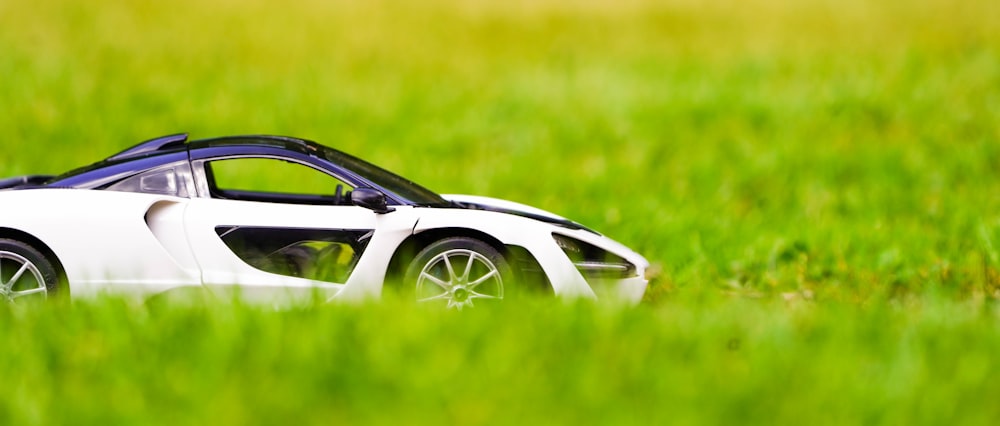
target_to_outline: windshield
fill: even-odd
[[[321,152],[324,159],[347,169],[367,179],[373,183],[419,206],[437,207],[450,205],[449,202],[436,193],[417,184],[410,180],[395,174],[375,165],[345,153],[326,147],[321,147]]]

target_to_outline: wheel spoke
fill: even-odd
[[[422,272],[420,277],[426,278],[440,287],[445,290],[449,290],[450,284],[426,272]]]
[[[473,265],[475,261],[475,255],[470,252],[468,261],[465,269],[463,274],[461,278],[462,281],[468,281],[470,275],[472,270]]]
[[[474,307],[472,301],[468,299],[462,302],[455,301],[454,299],[449,299],[447,307],[448,309],[454,308],[460,311],[466,306],[470,307]]]
[[[447,307],[460,310],[474,307],[474,299],[489,300],[500,300],[504,298],[504,291],[501,271],[488,256],[475,247],[463,247],[443,250],[430,257],[423,266],[415,281],[418,302],[444,301]],[[439,294],[427,288],[433,288],[432,283],[444,291]],[[476,287],[482,287],[477,292]]]
[[[497,275],[498,271],[495,269],[491,269],[489,272],[476,280],[470,283],[469,283],[468,287],[470,290],[473,289],[489,279]]]
[[[24,296],[40,293],[44,293],[48,290],[44,287],[41,287],[33,289],[21,291],[11,292],[9,294],[10,299],[15,299]]]
[[[21,277],[29,268],[30,264],[26,263],[21,266],[21,267],[13,276],[10,281],[4,286],[9,290],[14,286]]]
[[[449,282],[454,283],[457,278],[452,265],[449,257],[446,252],[443,256],[444,263],[449,274]]]
[[[421,302],[425,302],[437,300],[441,300],[445,299],[449,300],[449,305],[451,302],[450,295],[447,291],[437,295],[419,299],[416,301]]]
[[[502,297],[494,295],[490,295],[477,292],[470,290],[469,291],[469,298],[472,299],[502,299]]]

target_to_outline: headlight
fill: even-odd
[[[593,245],[561,234],[553,233],[552,235],[558,245],[583,275],[587,277],[598,278],[625,278],[637,276],[635,265],[621,257]]]

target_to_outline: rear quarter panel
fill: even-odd
[[[149,194],[75,189],[34,189],[28,190],[0,191],[0,228],[9,228],[30,234],[45,243],[55,254],[65,270],[73,295],[91,295],[105,291],[117,293],[153,293],[180,286],[201,285],[197,266],[189,253],[184,253],[185,247],[182,216],[187,199]],[[169,249],[152,231],[146,220],[147,214],[155,205],[158,209],[157,225],[160,235],[181,236],[168,242]]]

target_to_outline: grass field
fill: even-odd
[[[361,306],[311,306],[278,313],[243,305],[147,308],[111,298],[32,309],[0,308],[0,423],[259,423],[506,424],[653,423],[997,423],[1000,340],[1000,3],[993,1],[668,0],[404,1],[110,1],[98,3],[0,0],[0,176],[59,172],[97,160],[148,137],[188,130],[196,138],[242,133],[286,134],[310,138],[376,162],[441,192],[483,194],[531,204],[574,218],[635,248],[663,270],[639,308],[625,309],[542,300],[474,312],[438,312],[395,300]]]

